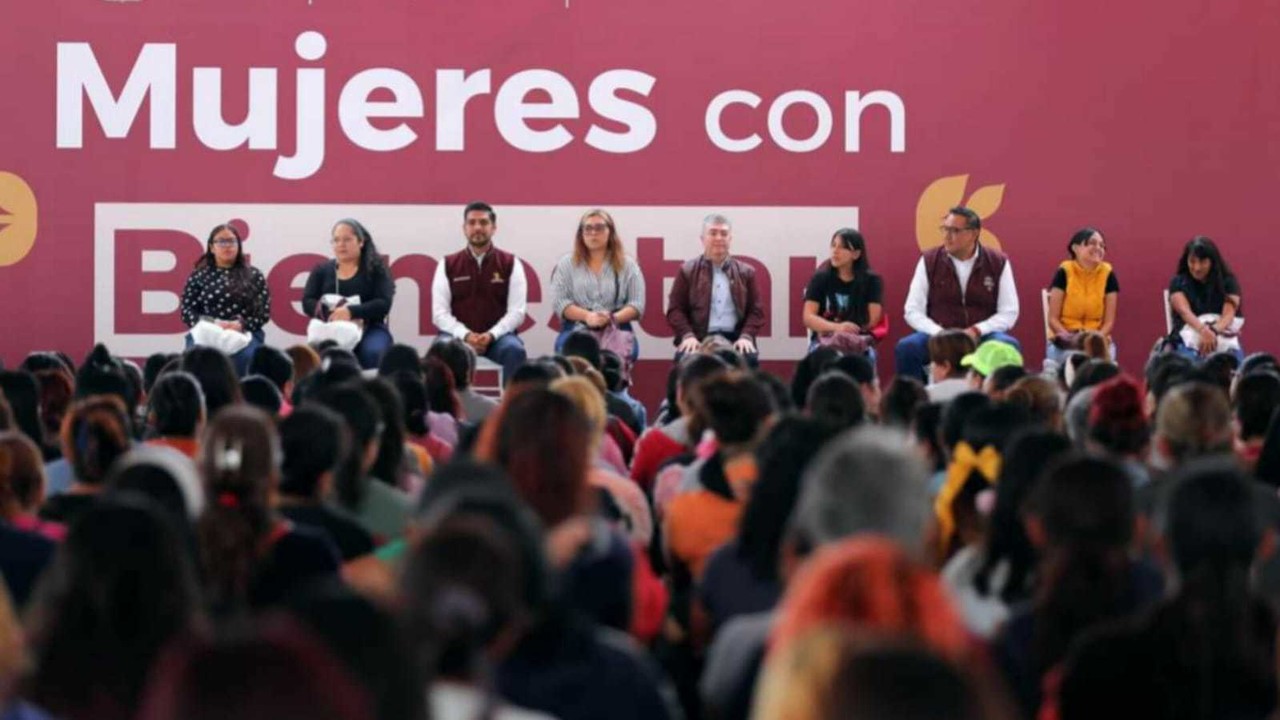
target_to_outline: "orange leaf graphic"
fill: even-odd
[[[982,187],[975,191],[969,199],[967,205],[985,220],[995,213],[1001,205],[1005,188],[1005,184],[999,184]],[[996,249],[1002,248],[997,237],[988,230],[984,229],[980,237],[981,242]]]
[[[949,209],[956,206],[963,200],[968,174],[939,178],[928,186],[920,196],[916,211],[916,236],[918,245],[923,252],[941,244],[938,228]]]

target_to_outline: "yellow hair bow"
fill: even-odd
[[[955,520],[952,506],[955,499],[972,473],[976,471],[990,484],[994,485],[998,479],[1002,463],[1002,457],[996,448],[987,445],[979,452],[975,452],[967,442],[961,441],[956,446],[951,462],[948,467],[945,481],[936,498],[934,508],[940,531],[941,552],[945,555],[955,530]]]

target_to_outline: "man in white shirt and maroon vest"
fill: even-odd
[[[521,262],[515,256],[494,247],[492,238],[496,232],[496,214],[491,206],[482,202],[473,202],[465,207],[463,231],[468,241],[467,248],[444,258],[438,263],[432,286],[432,320],[443,336],[451,336],[463,341],[477,353],[502,365],[505,379],[510,379],[527,358],[526,350],[517,333],[525,318],[527,295],[527,282]]]
[[[896,373],[926,380],[924,368],[928,361],[928,338],[944,330],[958,329],[970,334],[977,343],[998,339],[1020,349],[1020,345],[1008,332],[1016,322],[1019,312],[1019,304],[1011,266],[1004,254],[980,244],[981,218],[969,207],[955,207],[948,212],[940,228],[943,244],[924,253],[917,265],[905,304],[904,319],[916,332],[901,339],[895,348]]]

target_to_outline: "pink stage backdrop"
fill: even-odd
[[[707,211],[720,210],[735,220],[736,252],[761,266],[770,320],[762,346],[766,360],[794,360],[806,347],[799,316],[803,284],[840,225],[862,228],[874,268],[883,274],[894,340],[906,330],[900,311],[919,249],[935,244],[937,222],[950,204],[969,203],[986,216],[986,238],[1011,256],[1023,310],[1016,332],[1034,366],[1044,354],[1040,296],[1078,226],[1102,228],[1122,287],[1118,330],[1123,364],[1136,369],[1163,326],[1160,297],[1183,243],[1195,233],[1215,237],[1244,285],[1247,348],[1272,349],[1280,324],[1273,231],[1280,141],[1280,2],[1228,3],[1171,2],[1157,10],[1116,2],[1032,3],[1004,0],[969,3],[712,0],[341,1],[60,0],[9,4],[0,31],[5,57],[0,108],[0,356],[11,366],[33,349],[62,348],[79,357],[97,339],[133,357],[181,346],[176,294],[210,227],[231,218],[248,226],[248,252],[269,277],[275,299],[270,341],[292,343],[304,329],[298,305],[302,274],[326,252],[331,223],[344,215],[364,220],[400,277],[392,324],[397,339],[424,344],[432,334],[427,284],[438,258],[462,246],[461,205],[476,198],[499,208],[498,244],[523,256],[532,275],[526,339],[532,353],[548,352],[554,335],[546,289],[555,259],[570,248],[577,216],[587,207],[609,207],[648,278],[648,311],[641,327],[645,359],[670,358],[664,296],[680,260],[698,253],[699,220]]]

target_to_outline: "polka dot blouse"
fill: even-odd
[[[270,293],[262,273],[257,268],[247,267],[247,281],[239,284],[232,281],[232,269],[204,266],[195,269],[186,281],[181,302],[181,317],[186,325],[193,326],[202,318],[241,322],[246,332],[252,333],[261,329],[270,320]]]

